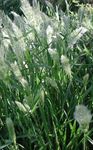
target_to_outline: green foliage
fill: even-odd
[[[11,13],[13,11],[14,11],[19,14],[22,15],[21,7],[21,3],[20,0],[0,0],[0,10],[3,10],[5,13],[6,14],[12,19],[13,19],[13,17]]]
[[[21,8],[24,13],[24,17],[19,15],[14,12],[11,13],[14,17],[13,23],[10,18],[1,10],[0,13],[0,83],[0,149],[15,150],[19,150],[23,149],[30,150],[77,150],[82,149],[83,133],[79,130],[78,125],[74,119],[73,115],[75,110],[75,106],[79,104],[83,104],[87,105],[91,111],[93,108],[93,104],[92,100],[93,96],[93,65],[93,45],[92,41],[93,27],[93,8],[90,6],[81,6],[77,13],[74,13],[69,10],[69,5],[70,4],[66,3],[66,14],[62,11],[58,11],[57,7],[55,12],[51,7],[47,11],[51,17],[46,16],[45,14],[40,11],[40,7],[38,3],[34,3],[33,7],[30,7],[29,3],[26,2],[26,0],[21,0],[22,5]],[[88,136],[93,137],[92,128],[93,124],[90,122],[90,127],[88,132]],[[90,150],[92,141],[90,137],[89,139],[90,143],[87,144],[87,149]],[[3,23],[4,27],[1,27]]]

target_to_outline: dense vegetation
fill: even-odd
[[[37,1],[40,5],[41,10],[45,12],[46,13],[47,13],[47,9],[48,7],[52,7],[53,9],[53,6],[55,10],[57,5],[59,8],[60,9],[64,11],[66,10],[66,1],[67,1],[69,5],[69,9],[72,10],[76,11],[78,8],[80,4],[85,4],[89,3],[92,4],[93,2],[93,0],[68,0],[70,1],[65,0],[26,0],[27,2],[29,1],[30,5],[32,6],[35,1]],[[0,0],[0,9],[4,10],[5,13],[11,16],[11,11],[14,11],[21,15],[22,13],[20,9],[21,5],[21,1],[19,0]]]
[[[90,123],[91,117],[90,112],[88,112],[90,127],[85,130],[86,124],[85,124],[83,132],[74,117],[75,108],[79,104],[85,105],[93,114],[93,41],[93,8],[89,5],[79,5],[79,10],[72,12],[70,9],[70,5],[65,0],[65,12],[57,7],[55,9],[49,2],[46,8],[46,14],[41,11],[41,5],[34,0],[32,8],[26,0],[21,0],[21,2],[13,7],[0,3],[1,10],[0,11],[0,149],[11,150],[79,150],[83,149],[89,150],[93,148],[93,143],[92,139],[93,135],[93,125],[92,120]],[[86,120],[86,111],[84,119]],[[5,1],[9,4],[9,1]]]

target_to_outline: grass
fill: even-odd
[[[56,8],[56,12],[53,12],[48,9],[48,13],[53,15],[49,18],[43,13],[39,9],[39,5],[34,5],[34,8],[30,7],[28,3],[23,0],[22,3],[22,9],[25,17],[21,17],[12,11],[14,18],[13,23],[1,10],[1,21],[5,28],[0,27],[0,96],[0,149],[11,150],[19,150],[23,149],[28,150],[76,150],[83,149],[83,142],[85,138],[73,116],[75,109],[76,105],[80,104],[87,105],[92,113],[93,105],[93,91],[93,45],[92,41],[93,27],[92,28],[93,20],[93,8],[90,6],[81,6],[77,13],[70,12],[69,7],[67,7],[66,13],[60,12]],[[91,138],[93,136],[92,129],[92,121],[87,135]],[[92,140],[90,139],[91,143],[86,142],[86,149],[89,150],[92,146]]]

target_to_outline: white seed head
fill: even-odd
[[[80,128],[84,130],[85,131],[87,131],[89,126],[89,124],[92,118],[92,116],[90,112],[86,106],[82,105],[77,105],[75,109],[74,116],[75,120],[79,123]]]
[[[21,83],[23,87],[27,86],[29,84],[27,82],[22,75],[18,65],[16,61],[13,63],[11,63],[11,67],[14,73],[17,78]],[[24,61],[23,63],[25,63]]]
[[[56,49],[54,48],[48,48],[48,51],[51,57],[54,61],[58,61],[59,57]]]
[[[55,55],[57,53],[56,49],[50,48],[48,48],[48,53],[49,51],[50,55]]]
[[[69,63],[69,60],[66,56],[62,55],[61,56],[61,63],[66,65],[67,64]]]
[[[23,87],[26,87],[28,84],[26,80],[22,77],[21,79],[20,77],[20,81]]]
[[[61,63],[65,72],[68,76],[72,78],[71,66],[70,65],[69,60],[66,56],[62,55],[61,56]]]
[[[46,30],[47,40],[47,41],[49,45],[52,41],[53,35],[54,32],[53,29],[49,24]]]
[[[53,29],[49,24],[46,31],[47,36],[48,35],[52,35],[54,31],[53,30]]]

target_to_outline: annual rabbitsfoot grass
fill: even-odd
[[[88,107],[92,115],[93,103],[93,44],[92,40],[93,28],[93,8],[90,6],[81,6],[77,13],[71,12],[68,6],[66,13],[63,12],[56,9],[56,11],[50,18],[40,11],[39,4],[35,4],[34,7],[30,7],[29,3],[25,0],[21,0],[22,7],[21,8],[25,16],[20,16],[14,12],[11,12],[14,17],[13,22],[2,10],[0,13],[0,22],[5,27],[0,26],[0,149],[11,150],[73,150],[79,150],[83,149],[82,141],[84,141],[83,133],[80,129],[81,124],[76,122],[73,116],[73,114],[77,105],[83,106],[84,105]],[[93,146],[92,138],[93,134],[92,129],[93,127],[92,118],[91,116],[89,120],[90,126],[87,131],[87,135],[88,139],[86,145],[88,150],[90,150]]]
[[[88,140],[89,139],[87,133],[89,129],[89,125],[91,121],[92,116],[90,112],[87,108],[86,106],[82,105],[77,105],[75,110],[74,117],[79,124],[79,126],[81,130],[84,134],[84,138],[83,141],[84,139],[83,144],[83,150],[86,150],[86,140]]]

